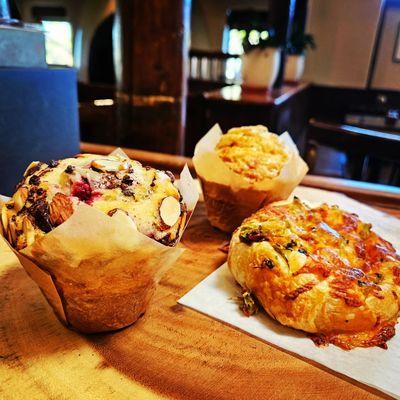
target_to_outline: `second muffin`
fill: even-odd
[[[232,128],[224,136],[217,124],[200,140],[196,147],[193,162],[203,190],[208,219],[212,225],[226,232],[232,232],[247,217],[260,208],[263,204],[286,199],[300,182],[308,170],[307,166],[300,156],[296,147],[287,132],[279,136],[268,131],[266,127],[261,125]]]

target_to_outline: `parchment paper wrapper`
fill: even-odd
[[[14,251],[27,273],[37,284],[61,321],[69,327],[84,333],[92,333],[116,330],[134,323],[145,311],[157,283],[165,271],[174,263],[184,250],[180,247],[169,247],[161,244],[137,231],[134,222],[124,213],[116,213],[111,217],[85,204],[78,206],[73,215],[65,222],[20,252]],[[197,186],[186,165],[181,174],[181,179],[177,184],[190,213],[194,209],[198,196]]]
[[[290,156],[277,178],[263,180],[252,184],[242,176],[229,168],[216,153],[215,148],[223,133],[217,123],[196,145],[193,159],[193,163],[202,186],[208,219],[213,226],[230,233],[247,217],[259,209],[263,204],[286,199],[300,182],[308,171],[308,167],[299,154],[296,146],[287,131],[278,137]]]

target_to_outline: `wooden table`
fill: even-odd
[[[181,258],[163,277],[147,313],[133,326],[115,333],[86,336],[70,331],[60,324],[35,285],[19,265],[15,257],[4,244],[0,244],[0,358],[0,399],[150,399],[156,398],[195,399],[261,399],[266,398],[301,399],[367,399],[386,398],[380,393],[297,357],[223,324],[177,304],[177,300],[223,263],[227,255],[218,249],[227,236],[210,227],[205,217],[204,205],[200,202],[182,240],[187,249]],[[372,187],[368,188],[339,180],[330,181],[325,178],[309,177],[304,182],[316,187],[332,185],[331,189],[346,193],[400,217],[400,190]],[[186,159],[131,150],[130,155],[140,155],[141,161],[156,164],[165,158],[169,169],[177,170]],[[106,153],[110,149],[83,144],[82,149]]]
[[[307,119],[308,90],[310,86],[307,82],[297,84],[284,84],[281,89],[264,90],[245,88],[237,85],[227,86],[220,89],[203,93],[204,98],[205,120],[204,125],[210,127],[218,122],[224,131],[235,126],[262,124],[266,126],[273,132],[282,133],[287,130],[296,141],[299,138],[308,122]]]
[[[255,104],[265,106],[271,105],[278,106],[282,104],[290,98],[303,91],[311,85],[307,83],[291,84],[286,83],[281,88],[269,90],[261,89],[254,89],[243,87],[239,85],[232,85],[226,86],[218,90],[211,91],[204,93],[205,99],[223,102],[234,102],[244,104],[253,105]]]

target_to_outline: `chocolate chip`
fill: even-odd
[[[6,206],[7,209],[13,209],[14,207],[14,203],[7,203]]]
[[[156,176],[154,176],[150,185],[150,187],[154,187],[155,186]]]
[[[175,239],[171,239],[171,234],[169,233],[164,236],[164,237],[159,240],[158,241],[162,244],[166,245],[167,246],[171,246],[171,247],[175,245],[177,241],[178,238],[176,237]]]
[[[38,188],[36,192],[38,196],[39,196],[43,195],[44,191],[44,189],[40,188]]]
[[[148,171],[152,169],[153,168],[149,166],[145,166],[145,170]]]
[[[117,188],[119,184],[119,180],[117,179],[115,175],[104,175],[103,174],[101,183],[108,189],[112,189]]]
[[[37,185],[36,186],[40,184],[40,180],[39,176],[36,175],[32,175],[30,179],[29,180],[29,184],[33,185]]]
[[[121,190],[124,195],[129,197],[134,196],[134,192],[131,190],[127,184],[122,183],[121,186]]]
[[[55,160],[51,160],[47,163],[50,168],[54,168],[58,166],[59,163],[60,162]]]
[[[28,201],[33,201],[35,196],[36,190],[35,192],[35,188],[33,188],[29,190],[27,198]]]
[[[71,174],[74,170],[74,166],[70,165],[68,165],[64,172],[68,174]]]
[[[128,185],[132,185],[133,181],[133,180],[129,175],[125,175],[122,180],[122,183]]]
[[[134,192],[131,190],[127,189],[123,189],[122,192],[125,196],[132,197],[134,197]]]
[[[46,200],[43,199],[39,200],[29,208],[29,212],[33,217],[35,221],[37,226],[43,231],[47,233],[51,231],[52,230],[52,226],[50,222],[49,211],[49,205],[44,201]]]

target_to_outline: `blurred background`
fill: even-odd
[[[0,0],[0,132],[3,144],[0,170],[5,171],[18,159],[21,166],[33,158],[60,157],[79,151],[80,141],[114,145],[191,156],[196,142],[217,121],[225,131],[234,126],[262,124],[278,134],[289,131],[314,174],[400,186],[400,0],[138,0]],[[10,176],[7,189],[15,178]]]

